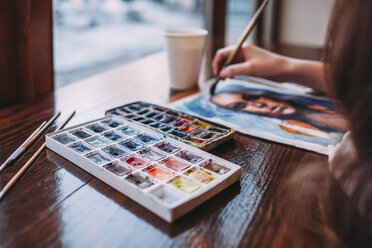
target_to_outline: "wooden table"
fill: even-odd
[[[275,242],[277,226],[271,218],[273,203],[272,199],[278,187],[294,169],[311,161],[326,161],[326,157],[310,152],[244,135],[238,134],[235,139],[216,148],[210,152],[241,166],[244,173],[239,181],[172,224],[167,223],[133,201],[50,150],[46,150],[28,170],[0,203],[0,247],[187,247],[261,247],[261,240]],[[191,92],[170,96],[166,62],[164,54],[160,53],[119,68],[64,87],[34,102],[23,104],[0,110],[0,164],[4,161],[41,122],[48,119],[57,111],[63,111],[59,123],[67,117],[73,109],[77,109],[77,116],[70,122],[69,126],[104,116],[104,110],[135,100],[144,100],[156,103],[164,104]],[[6,169],[0,176],[1,189],[10,178],[31,156],[45,139],[41,137],[14,165]]]

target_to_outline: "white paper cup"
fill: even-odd
[[[166,41],[166,48],[168,60],[170,80],[170,88],[176,90],[183,90],[191,88],[197,84],[200,71],[204,48],[205,43],[208,31],[204,29],[173,29],[165,31]]]

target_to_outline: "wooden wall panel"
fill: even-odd
[[[14,12],[15,6],[14,1],[6,1],[0,0],[0,108],[9,104],[16,103],[18,100],[17,87],[18,89],[16,74],[16,58],[15,54],[16,50],[15,29],[15,23]]]
[[[40,0],[16,0],[12,1],[0,0],[0,108],[12,105],[18,103],[32,100],[53,90],[54,89],[53,60],[52,23],[52,1]]]
[[[203,0],[203,9],[204,27],[209,31],[208,39],[206,47],[206,58],[204,62],[205,66],[203,73],[203,80],[209,79],[213,76],[212,74],[211,63],[214,56],[217,50],[225,46],[225,41],[227,9],[227,0]]]
[[[34,90],[37,95],[43,95],[53,90],[54,88],[53,57],[53,28],[52,5],[52,0],[32,0],[32,24],[33,28],[32,37],[33,72],[33,80],[35,89]]]

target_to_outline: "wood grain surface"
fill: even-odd
[[[243,172],[239,181],[172,224],[167,223],[133,201],[50,150],[46,150],[26,172],[0,203],[0,247],[241,247],[262,247],[260,240],[265,239],[267,243],[274,242],[276,234],[267,235],[265,230],[276,227],[270,216],[272,208],[272,199],[280,185],[294,169],[309,162],[326,161],[326,157],[310,152],[240,134],[236,134],[235,139],[215,148],[211,153],[242,166]],[[163,104],[195,91],[174,95],[170,94],[166,65],[165,56],[162,52],[136,62],[62,88],[35,101],[0,110],[0,164],[4,161],[42,121],[47,120],[57,111],[63,111],[59,123],[75,108],[78,112],[69,126],[103,116],[105,110],[131,101],[140,100]],[[33,144],[32,148],[21,156],[17,162],[6,169],[0,175],[0,188],[6,183],[37,149],[44,140],[43,136]]]

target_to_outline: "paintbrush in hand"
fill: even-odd
[[[239,39],[235,48],[229,55],[229,56],[225,62],[223,68],[231,64],[231,63],[239,51],[244,42],[252,31],[255,26],[257,23],[259,18],[268,4],[270,0],[265,0],[261,5],[254,15],[251,20],[248,24],[243,33]],[[210,94],[213,95],[215,94],[215,90],[218,83],[222,78],[219,75],[216,80],[212,85],[210,89]]]

